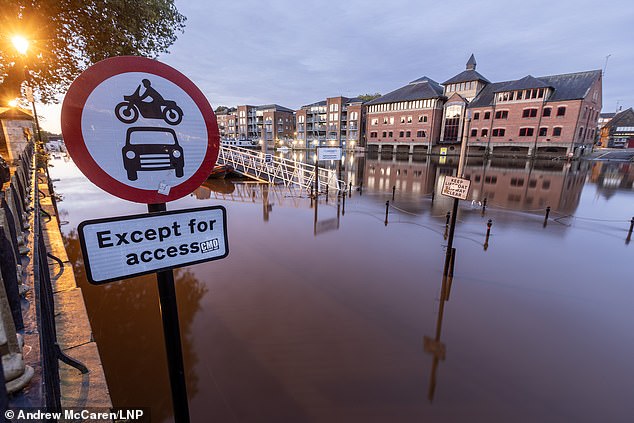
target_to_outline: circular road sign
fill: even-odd
[[[102,189],[118,197],[135,202],[151,204],[163,203],[177,199],[191,193],[205,181],[215,165],[219,150],[219,132],[214,112],[202,92],[185,76],[169,66],[154,60],[140,57],[124,56],[107,59],[97,63],[86,70],[73,82],[63,102],[61,119],[63,135],[67,149],[76,164],[86,177]]]

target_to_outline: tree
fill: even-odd
[[[381,97],[381,94],[377,92],[378,93],[372,94],[368,94],[358,95],[357,97],[363,101],[363,102],[367,102],[377,98]]]
[[[35,88],[42,102],[55,102],[55,95],[65,91],[73,80],[88,66],[109,57],[123,55],[134,55],[155,58],[161,53],[167,52],[176,39],[176,33],[183,31],[186,18],[178,12],[172,0],[0,0],[0,92],[0,104],[5,104],[10,99],[19,96],[20,85],[26,78]],[[13,34],[19,34],[30,40],[29,50],[25,56],[20,56],[10,41]]]

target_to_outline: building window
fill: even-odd
[[[387,132],[385,131],[382,132],[382,136],[384,139],[387,135]]]
[[[522,178],[511,178],[510,185],[514,187],[522,187],[524,184],[524,179]]]
[[[405,136],[406,138],[410,138],[411,136],[411,131],[406,131],[406,135]]]
[[[407,123],[412,123],[412,116],[408,116],[407,119]]]
[[[519,132],[519,136],[532,136],[534,132],[534,128],[520,128]]]
[[[479,112],[475,112],[473,115],[473,120],[479,120],[480,114]]]
[[[561,136],[562,130],[562,128],[560,127],[554,127],[553,130],[552,135],[556,137],[557,137]]]
[[[370,133],[370,137],[373,138],[377,138],[377,132],[374,132],[374,131]]]
[[[550,117],[551,115],[552,109],[551,107],[547,107],[543,109],[542,117]]]
[[[531,108],[527,109],[524,109],[523,112],[522,117],[525,118],[529,118],[536,117],[537,113],[537,109],[535,108]]]
[[[475,129],[471,129],[471,130],[470,136],[472,137],[476,137],[477,135],[477,131],[479,130]]]
[[[424,130],[420,130],[418,131],[417,132],[417,137],[422,138],[424,138],[426,135]]]
[[[400,123],[405,123],[405,118],[406,117],[402,116],[400,118]]]
[[[373,118],[371,121],[371,125],[378,125],[378,121],[379,122],[378,118]]]
[[[481,134],[482,137],[484,137],[488,136],[488,129],[482,129]]]
[[[581,139],[582,139],[583,133],[584,128],[582,127],[579,128],[578,138]]]
[[[394,118],[393,116],[389,118],[389,122],[391,126],[392,125],[394,124]]]
[[[557,108],[557,115],[555,116],[565,116],[566,108],[565,106],[561,106]]]
[[[497,182],[497,177],[495,176],[485,176],[485,178],[484,182],[487,184],[496,184]]]
[[[404,131],[400,131],[399,133],[399,137],[402,138],[404,137]]]
[[[458,141],[458,136],[462,111],[462,105],[451,105],[446,108],[445,115],[444,141]]]
[[[484,118],[482,119],[486,120],[490,119],[490,114],[492,113],[488,111],[484,113]]]
[[[383,124],[387,124],[388,123],[388,119],[389,118],[385,117],[383,119]]]
[[[542,183],[542,189],[544,190],[548,190],[550,187],[550,180],[544,180]]]
[[[505,129],[503,128],[496,128],[492,130],[492,136],[497,137],[503,137],[505,134]]]
[[[547,136],[547,127],[541,127],[539,130],[539,136]]]
[[[393,132],[391,131],[389,131],[388,136],[390,138],[394,137],[393,136]]]
[[[501,111],[496,111],[495,115],[495,119],[507,119],[508,117],[508,111],[506,110],[499,110]]]

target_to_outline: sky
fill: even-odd
[[[186,28],[167,53],[157,59],[181,71],[200,88],[214,109],[219,106],[278,104],[295,110],[306,104],[341,95],[351,97],[367,93],[388,93],[424,75],[440,83],[464,70],[469,56],[474,53],[477,63],[477,71],[492,82],[518,79],[527,75],[540,76],[600,69],[605,70],[603,82],[603,113],[634,106],[634,1],[617,0],[601,3],[595,0],[465,1],[392,0],[388,1],[359,0],[333,1],[242,0],[238,1],[176,0],[176,7],[187,17]],[[60,133],[60,105],[39,105],[38,112],[43,116],[42,127],[51,132]]]

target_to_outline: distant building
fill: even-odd
[[[218,111],[215,113],[219,130],[220,135],[222,139],[229,137],[234,139],[237,132],[237,109],[233,108],[229,108],[222,111]]]
[[[634,148],[634,110],[630,108],[614,115],[612,119],[601,128],[600,145],[604,147],[627,148]]]
[[[294,111],[276,104],[257,106],[256,113],[256,122],[259,136],[255,139],[264,143],[269,147],[290,146],[294,137],[295,121]]]
[[[17,159],[28,143],[32,139],[35,132],[33,116],[28,111],[17,108],[12,108],[0,107],[0,155],[8,161],[12,162]]]
[[[364,108],[362,100],[355,98],[350,98],[339,96],[327,98],[326,100],[306,105],[296,111],[296,136],[297,142],[295,146],[301,148],[309,148],[318,146],[339,146],[343,148],[353,148],[361,144],[363,133]]]
[[[429,78],[424,77],[368,103],[368,117],[366,126],[369,150],[405,152],[430,151],[433,145],[452,149],[464,139],[470,147],[470,151],[531,156],[535,154],[580,154],[590,150],[597,134],[597,123],[601,106],[602,85],[601,70],[539,77],[527,76],[517,80],[492,83],[476,71],[476,58],[471,54],[464,71],[445,81],[441,86]]]
[[[248,139],[250,140],[259,139],[259,130],[257,124],[257,107],[250,105],[241,105],[237,107],[237,117],[238,121],[237,126],[237,139]]]

